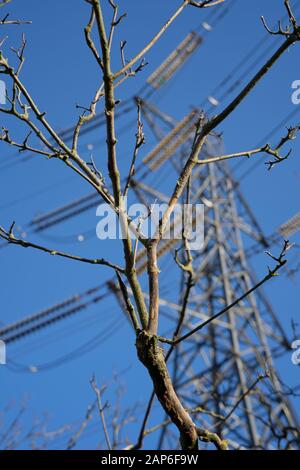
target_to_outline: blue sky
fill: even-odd
[[[99,384],[107,383],[109,401],[116,401],[117,382],[122,383],[125,391],[120,404],[143,403],[151,388],[145,372],[136,360],[133,334],[125,321],[118,323],[120,314],[115,303],[108,300],[91,307],[75,318],[49,328],[42,334],[35,334],[8,349],[8,359],[23,365],[45,364],[73,351],[99,333],[102,327],[115,328],[115,334],[102,345],[75,360],[39,373],[17,372],[9,366],[0,367],[1,394],[0,408],[14,400],[14,411],[27,396],[28,410],[24,418],[24,425],[29,427],[33,417],[48,413],[50,429],[81,419],[94,396],[88,381],[94,372]],[[11,17],[32,20],[32,25],[3,27],[0,38],[7,34],[6,51],[9,45],[19,46],[21,32],[26,31],[27,43],[23,79],[42,110],[46,110],[48,119],[59,130],[74,125],[78,112],[74,105],[88,103],[102,77],[84,41],[83,29],[89,17],[89,6],[82,0],[13,1],[3,12],[11,11]],[[240,86],[247,81],[263,62],[262,52],[269,50],[266,58],[282,39],[267,36],[259,18],[263,14],[271,25],[284,15],[283,0],[254,0],[250,2],[237,0],[228,14],[205,38],[204,42],[186,66],[152,99],[161,109],[180,119],[194,106],[200,106],[228,73],[261,41],[257,55],[249,59],[234,77],[240,79]],[[1,281],[0,286],[0,323],[7,324],[101,283],[111,275],[108,269],[77,264],[16,247],[0,250]],[[13,219],[23,228],[36,215],[56,208],[88,193],[88,186],[58,163],[37,157],[25,163],[14,163],[19,158],[11,148],[0,144],[0,225],[9,225]],[[300,78],[299,63],[300,46],[296,44],[284,56],[245,101],[220,128],[224,135],[224,145],[228,153],[253,148],[264,142],[272,129],[292,111],[296,115],[284,125],[297,125],[300,120],[300,108],[291,103],[291,83]],[[299,139],[292,143],[292,157],[268,173],[261,162],[245,177],[255,160],[248,161],[235,169],[235,162],[231,166],[234,177],[241,180],[241,188],[267,235],[272,234],[276,228],[299,210],[300,183],[299,152]],[[127,39],[126,54],[130,58],[147,42],[169,16],[179,2],[164,0],[149,2],[137,0],[119,0],[120,11],[128,14],[116,33],[113,66],[115,70],[120,67],[118,41]],[[208,11],[188,8],[146,57],[149,64],[142,73],[118,89],[117,97],[123,100],[132,96],[142,87],[147,77],[192,28],[204,32],[200,25],[207,17]],[[97,222],[94,209],[83,216],[51,229],[44,238],[36,237],[37,242],[88,256],[109,256],[117,262],[120,251],[112,244],[102,246],[95,236],[80,244],[73,235],[93,229]],[[298,291],[299,274],[292,279],[282,276],[265,288],[286,330],[291,334],[291,319],[299,321]],[[121,169],[126,169],[126,158],[133,146],[135,129],[133,115],[124,116],[119,126],[120,138]],[[103,130],[84,137],[81,144],[82,153],[88,158],[87,144],[94,143],[101,167],[105,167],[105,152]],[[293,366],[288,355],[279,363],[282,375],[290,383],[296,383],[299,369]],[[15,138],[24,138],[24,133],[11,119],[4,122],[0,114],[0,125],[6,124]],[[259,275],[265,274],[266,259],[262,253],[251,261]],[[82,447],[94,447],[98,433],[87,436],[82,442]],[[284,127],[271,136],[270,143],[275,145],[285,132]],[[151,149],[152,139],[149,135],[146,150]],[[137,427],[133,424],[129,426],[132,437]],[[216,95],[221,96],[225,88],[218,87]],[[221,104],[225,104],[234,94],[228,94]],[[99,322],[98,309],[103,313]],[[63,445],[62,440],[54,446]],[[298,255],[295,250],[292,260]],[[299,0],[297,12],[300,16]]]

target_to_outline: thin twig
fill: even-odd
[[[85,263],[97,265],[103,265],[111,268],[119,272],[124,273],[125,271],[124,269],[114,264],[109,262],[102,258],[97,259],[93,259],[82,257],[75,255],[51,249],[37,244],[20,239],[16,238],[13,233],[14,223],[13,223],[9,231],[6,231],[4,228],[0,227],[0,238],[4,239],[10,244],[18,245],[27,248],[33,248],[43,252],[48,253],[53,256],[61,257]]]
[[[138,154],[140,148],[145,142],[145,137],[143,131],[143,125],[141,119],[141,103],[139,99],[137,99],[137,130],[134,150],[131,164],[124,191],[123,196],[126,197],[131,183],[132,177],[134,176],[135,170],[135,164]]]
[[[101,389],[99,389],[96,383],[96,379],[94,375],[90,381],[93,389],[96,395],[97,399],[98,409],[102,424],[104,432],[106,442],[108,450],[111,450],[111,446],[110,439],[107,428],[104,411],[107,406],[107,402],[103,407],[102,400],[102,394],[106,388],[105,386],[101,387]]]
[[[139,53],[117,72],[114,75],[114,80],[118,78],[125,73],[138,61],[152,48],[164,33],[174,21],[182,12],[186,6],[190,3],[189,0],[184,0],[180,6],[173,14],[169,19],[162,27],[159,31],[143,49]]]
[[[89,422],[91,421],[94,409],[95,409],[97,402],[96,400],[93,404],[88,406],[85,417],[80,426],[78,430],[75,434],[75,435],[70,438],[67,445],[66,450],[70,450],[74,448],[76,445],[79,439],[86,428]]]
[[[177,345],[191,336],[202,329],[210,323],[226,313],[232,308],[239,303],[273,277],[278,276],[278,272],[286,263],[285,255],[290,246],[288,241],[284,241],[284,246],[278,258],[267,252],[265,252],[277,262],[276,266],[272,269],[269,268],[268,274],[259,282],[250,289],[219,312],[197,326],[186,334],[175,340],[169,340],[165,338],[158,338],[163,342],[169,344]]]
[[[293,127],[288,128],[288,132],[286,136],[282,138],[278,145],[273,149],[267,144],[259,148],[237,153],[227,154],[229,155],[216,156],[201,160],[197,160],[197,164],[208,164],[230,159],[242,157],[250,158],[253,155],[261,153],[264,153],[268,155],[272,155],[274,158],[274,160],[266,162],[270,169],[277,163],[281,162],[287,159],[291,153],[291,149],[284,156],[280,156],[279,151],[286,142],[295,138],[295,134],[299,131],[299,126]]]
[[[138,321],[136,313],[129,296],[128,291],[125,284],[122,279],[121,275],[117,270],[116,273],[118,279],[120,290],[122,294],[125,304],[127,310],[133,326],[137,333],[140,329],[140,325]]]

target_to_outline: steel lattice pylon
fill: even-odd
[[[291,349],[291,344],[262,290],[257,289],[223,315],[177,346],[168,362],[174,385],[184,404],[190,410],[197,425],[217,433],[229,441],[232,448],[253,449],[300,448],[300,433],[296,415],[286,393],[286,387],[276,371],[276,359]],[[204,204],[205,236],[203,250],[193,252],[194,284],[190,292],[180,335],[190,331],[197,325],[219,312],[254,286],[257,282],[248,262],[250,255],[282,241],[280,236],[265,237],[237,183],[233,178],[226,163],[222,162],[209,165],[199,165],[194,171],[190,184],[190,202]],[[173,184],[190,151],[199,111],[195,109],[179,122],[148,103],[142,102],[143,114],[158,141],[158,145],[143,157],[143,161],[137,169],[133,186],[138,199],[150,206],[153,202],[168,202],[168,198],[161,190],[161,180],[170,175]],[[0,333],[4,340],[9,343],[66,318],[94,303],[101,301],[113,292],[128,315],[114,278],[107,282],[3,328]],[[171,239],[160,242],[158,253],[161,270],[160,313],[160,335],[171,337],[177,325],[182,311],[186,289],[186,274],[176,267],[173,257],[173,249],[182,247],[182,241]],[[161,426],[154,426],[159,434],[156,448],[180,448],[177,431],[164,418]],[[204,147],[201,158],[222,154],[222,139],[212,135]],[[141,249],[136,256],[137,271],[143,283],[143,273],[147,266],[145,250]],[[288,235],[298,229],[298,215],[277,230]],[[161,125],[161,120],[169,127],[169,134],[165,135]],[[82,200],[94,204],[91,194]],[[184,262],[184,250],[178,252]],[[143,292],[147,301],[147,284]],[[40,217],[37,223],[44,223],[44,218]],[[174,229],[179,231],[174,218]],[[181,203],[187,201],[184,193]]]
[[[276,359],[290,349],[290,342],[262,290],[257,289],[223,315],[178,345],[174,350],[168,365],[177,393],[199,427],[216,432],[230,443],[231,448],[256,449],[300,448],[300,430],[297,417],[276,369]],[[280,241],[278,234],[271,239],[266,239],[226,163],[198,166],[194,172],[189,185],[190,203],[203,203],[205,211],[205,233],[203,250],[192,252],[194,277],[180,331],[183,335],[216,314],[252,288],[257,282],[249,264],[249,255]],[[179,122],[146,101],[139,100],[143,114],[159,143],[143,159],[136,171],[133,187],[139,199],[150,205],[155,200],[167,202],[169,198],[160,192],[158,185],[149,181],[148,176],[153,175],[160,179],[163,166],[172,164],[173,177],[182,168],[190,151],[200,111],[194,108]],[[2,329],[0,334],[7,334],[7,343],[68,317],[105,298],[113,292],[127,314],[117,283],[113,280],[89,290]],[[159,247],[159,258],[162,269],[160,304],[160,333],[171,338],[181,316],[186,293],[187,275],[179,269],[174,273],[173,249],[182,247],[182,243],[175,240],[163,240]],[[173,76],[203,41],[199,34],[191,31],[147,81],[148,85],[141,90],[149,97]],[[48,213],[37,217],[29,224],[36,233],[98,205],[98,195],[93,193]],[[157,448],[180,448],[178,434],[167,420],[157,427],[158,437]],[[206,142],[202,154],[203,158],[220,154],[222,145],[220,137],[214,135]],[[299,229],[299,214],[280,227],[279,234],[285,236]],[[137,253],[137,271],[141,277],[147,266],[145,249]],[[103,115],[98,115],[88,131],[103,123]],[[65,130],[62,135],[66,140],[73,136],[74,128]],[[166,135],[157,121],[162,121],[171,129]],[[133,107],[121,102],[124,115]],[[213,96],[208,99],[214,106],[218,102]],[[250,245],[245,244],[245,236],[251,239]],[[106,284],[109,290],[98,293]],[[179,254],[185,262],[184,249]],[[167,282],[169,289],[165,293],[164,286]],[[145,286],[145,299],[149,295]],[[185,193],[181,202],[185,203]]]
[[[300,448],[299,425],[291,404],[285,394],[284,386],[275,369],[273,360],[290,349],[290,343],[262,290],[256,290],[222,316],[177,346],[169,365],[177,391],[186,407],[193,410],[194,418],[199,425],[219,433],[230,442],[234,448]],[[205,233],[203,251],[193,251],[194,284],[189,297],[182,333],[189,331],[196,325],[217,313],[253,287],[255,280],[248,262],[244,245],[244,234],[248,236],[263,248],[268,245],[261,230],[235,181],[230,177],[228,165],[223,162],[210,165],[201,165],[196,170],[190,183],[190,203],[202,202],[205,207]],[[174,327],[178,320],[186,287],[186,278],[183,274],[167,299],[162,294],[160,302],[161,312]],[[155,198],[165,199],[157,190],[143,183],[136,183],[137,192],[141,199],[150,203]],[[220,154],[221,139],[213,136],[203,151],[205,157]],[[191,141],[187,140],[172,156],[174,166],[181,166]],[[164,240],[160,247],[161,264],[166,263],[171,254],[165,255],[177,244],[172,240]],[[169,448],[169,439],[175,438],[171,428],[165,426],[160,435],[159,448]],[[138,258],[140,272],[145,269],[145,258],[142,250]],[[172,276],[172,272],[164,268],[162,280]],[[165,326],[172,331],[172,325]]]

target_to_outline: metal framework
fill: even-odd
[[[202,427],[216,431],[230,442],[233,448],[251,449],[300,448],[299,424],[291,403],[286,395],[286,388],[276,370],[276,359],[290,350],[290,342],[262,290],[257,290],[222,316],[177,346],[169,363],[176,389],[186,407],[192,410],[195,421]],[[278,241],[278,235],[266,238],[226,164],[200,165],[194,173],[190,186],[190,203],[204,203],[205,213],[205,234],[203,251],[193,251],[194,284],[189,295],[181,332],[186,333],[196,325],[214,315],[250,289],[257,282],[248,264],[249,250],[259,251]],[[133,186],[139,200],[150,204],[155,200],[166,203],[168,198],[147,180],[163,171],[168,164],[175,174],[183,166],[199,114],[195,109],[179,123],[149,103],[142,103],[142,110],[146,120],[159,142],[143,160],[143,165],[137,170]],[[8,343],[12,343],[28,335],[57,323],[86,309],[90,305],[100,302],[112,294],[127,313],[117,285],[113,279],[105,283],[1,329],[0,336]],[[175,239],[162,240],[159,249],[159,263],[163,267],[164,277],[172,287],[166,293],[162,290],[159,302],[162,319],[160,331],[172,334],[182,313],[182,307],[186,292],[186,274],[174,268],[173,253],[179,242]],[[91,194],[74,203],[36,218],[32,224],[36,232],[56,220],[89,205],[94,205],[94,196]],[[178,447],[177,436],[172,426],[166,423],[159,431],[158,447],[163,448]],[[203,157],[221,153],[222,140],[215,135],[206,145],[203,151]],[[276,231],[284,236],[293,234],[300,226],[298,214]],[[146,252],[141,248],[136,257],[138,275],[142,276],[146,268]],[[160,124],[161,120],[172,129],[165,137]],[[181,226],[176,218],[171,222],[175,234]]]
[[[171,365],[176,388],[187,408],[195,409],[194,417],[200,425],[216,431],[229,440],[233,447],[249,449],[300,448],[299,425],[292,406],[286,396],[284,386],[275,368],[274,360],[290,349],[290,343],[278,319],[261,290],[257,290],[231,309],[222,317],[177,346]],[[205,237],[203,250],[192,252],[195,275],[194,284],[190,295],[182,332],[190,331],[195,325],[217,313],[255,285],[255,279],[248,264],[244,242],[247,236],[261,249],[267,246],[267,242],[255,218],[236,183],[230,175],[226,163],[199,166],[191,180],[190,195],[192,203],[202,202],[205,207]],[[160,299],[161,310],[167,318],[166,329],[172,331],[177,323],[186,289],[186,279],[184,273],[177,278],[177,288],[173,282],[174,263],[169,270],[164,267],[164,278],[170,278],[173,286],[169,295]],[[168,136],[159,143],[159,152],[181,162],[181,168],[184,161],[179,146],[169,145]],[[178,240],[164,240],[159,251],[160,263],[169,266],[167,259]],[[215,136],[205,147],[204,156],[215,155],[221,152],[221,140]],[[155,197],[164,202],[164,196],[144,183],[135,185],[151,200]],[[166,426],[162,431],[159,440],[159,447],[167,448],[173,435],[171,427]],[[138,269],[140,273],[146,268],[145,255],[142,250],[137,257]],[[158,152],[153,149],[152,170],[157,168],[156,161],[161,162]],[[297,230],[299,223],[298,216],[287,226]]]
[[[300,434],[298,420],[276,368],[276,359],[290,350],[290,343],[276,315],[261,289],[252,293],[222,316],[176,347],[169,365],[177,392],[199,426],[215,431],[228,440],[233,448],[254,449],[300,448]],[[250,289],[256,282],[248,262],[249,256],[277,242],[280,236],[288,237],[300,229],[300,218],[298,214],[278,229],[277,233],[266,239],[239,187],[229,172],[227,164],[223,163],[199,166],[194,173],[190,185],[190,203],[204,203],[205,213],[205,234],[203,250],[192,252],[194,275],[193,285],[189,295],[181,332],[186,333],[201,321],[207,320]],[[165,165],[169,165],[174,174],[182,167],[191,144],[200,110],[194,109],[178,123],[151,103],[141,100],[143,115],[158,142],[152,151],[146,155],[136,172],[133,187],[139,199],[150,204],[155,199],[164,203],[168,200],[147,178],[162,171]],[[80,312],[92,304],[100,302],[109,295],[114,295],[126,314],[126,309],[115,280],[114,279],[1,329],[0,335],[8,344]],[[174,263],[170,263],[174,249],[178,247],[178,239],[162,240],[158,254],[160,263],[164,269],[164,277],[173,286],[166,293],[162,292],[159,302],[162,317],[161,328],[172,334],[178,322],[187,290],[186,274],[179,269],[175,274]],[[166,83],[200,45],[203,39],[195,32],[191,32],[147,80],[148,87],[156,90]],[[34,232],[40,232],[96,206],[99,202],[96,193],[89,194],[53,211],[36,217],[27,227]],[[158,447],[163,448],[179,447],[174,429],[166,422],[159,430]],[[220,153],[222,144],[221,138],[213,136],[203,149],[203,157]],[[136,257],[138,275],[142,275],[146,268],[146,252],[141,248]],[[101,124],[104,116],[99,115],[88,131]],[[160,125],[161,121],[171,129],[167,136]],[[68,139],[74,129],[67,129],[61,136]],[[172,223],[175,233],[177,224],[176,218]]]
[[[146,82],[154,88],[158,89],[167,82],[195,51],[199,47],[203,40],[201,36],[196,33],[195,31],[191,31],[171,54],[167,58],[150,76]]]

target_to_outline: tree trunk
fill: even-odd
[[[194,450],[198,449],[198,439],[196,427],[188,413],[182,405],[174,389],[167,367],[164,355],[163,350],[159,347],[157,337],[143,331],[138,334],[136,342],[137,352],[139,359],[147,369],[151,377],[156,395],[167,415],[176,426],[180,433],[180,441],[182,449],[187,450]]]

